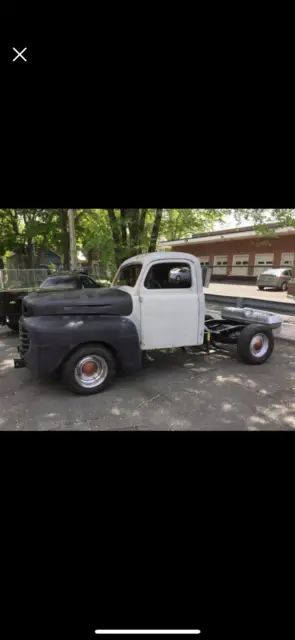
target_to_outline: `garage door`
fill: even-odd
[[[281,258],[281,266],[292,266],[294,263],[294,253],[282,253]]]
[[[198,255],[198,258],[200,262],[201,266],[209,266],[209,256],[203,257],[199,257]]]
[[[274,254],[272,253],[270,254],[256,254],[255,257],[255,262],[254,275],[257,275],[263,272],[265,269],[270,268],[273,266]]]
[[[241,254],[237,254],[233,256],[233,262],[232,275],[243,276],[244,276],[248,275],[249,255],[247,254],[243,255]]]
[[[216,274],[221,275],[225,275],[227,272],[228,257],[229,256],[226,255],[222,256],[215,256],[214,259],[214,266],[213,273]]]

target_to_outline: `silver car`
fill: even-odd
[[[259,290],[263,290],[265,287],[269,288],[273,288],[278,290],[285,291],[288,289],[288,282],[292,276],[292,268],[271,268],[258,275],[257,280],[257,285]]]
[[[175,268],[170,271],[169,276],[169,281],[171,282],[175,281],[179,283],[186,283],[189,285],[191,281],[191,275],[190,270],[188,267],[184,266],[183,267]]]

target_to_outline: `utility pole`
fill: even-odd
[[[70,269],[73,271],[77,270],[77,264],[76,243],[75,223],[74,214],[74,210],[72,209],[68,209],[69,232],[70,244]]]

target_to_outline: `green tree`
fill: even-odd
[[[100,263],[105,269],[113,273],[116,269],[114,245],[112,234],[107,211],[96,209],[92,210],[84,210],[76,212],[76,228],[77,244],[86,254],[90,263],[94,252],[98,252]]]
[[[85,250],[90,251],[93,247],[97,248],[100,254],[100,262],[105,266],[113,271],[127,258],[147,251],[151,252],[156,250],[158,239],[172,240],[182,237],[186,237],[199,231],[211,230],[215,222],[223,220],[228,210],[182,209],[145,209],[82,210],[76,214],[80,217],[81,228],[76,227],[77,237]]]
[[[161,239],[171,240],[172,241],[181,238],[189,237],[193,234],[204,231],[210,231],[216,222],[222,222],[229,211],[225,209],[169,209],[164,212],[160,232]]]
[[[108,217],[114,245],[115,257],[115,261],[117,267],[126,259],[142,252],[145,247],[149,244],[154,245],[157,241],[158,233],[162,215],[162,210],[140,209],[108,209]]]
[[[77,246],[87,252],[89,258],[94,250],[98,251],[101,264],[111,271],[115,270],[123,260],[140,253],[155,251],[159,239],[172,240],[183,237],[188,237],[194,233],[212,229],[215,222],[223,220],[228,210],[196,209],[144,209],[75,209],[75,219]],[[7,251],[14,251],[25,256],[25,265],[28,269],[41,263],[44,251],[49,247],[55,250],[62,256],[65,268],[69,269],[69,242],[68,209],[1,209],[0,214],[0,256]]]
[[[255,225],[258,232],[265,233],[270,232],[269,225],[271,223],[278,223],[284,226],[295,226],[295,209],[235,209],[231,211],[234,213],[237,223],[239,223],[241,219],[250,221],[248,223]]]
[[[24,257],[24,266],[27,268],[32,268],[41,263],[44,252],[48,247],[59,250],[67,258],[68,237],[67,220],[67,210],[57,209],[0,209],[0,255],[4,255],[6,251],[12,251]]]

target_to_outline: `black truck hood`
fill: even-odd
[[[23,301],[23,314],[27,316],[70,315],[87,315],[91,314],[106,315],[127,316],[132,313],[133,305],[132,298],[129,293],[117,288],[114,287],[110,288],[74,290],[50,291],[41,290],[33,292],[26,296]]]

